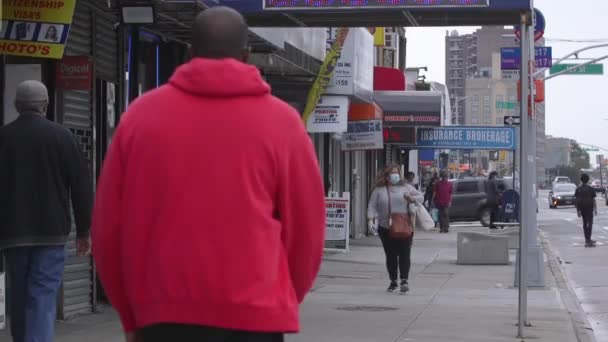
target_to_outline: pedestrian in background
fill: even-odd
[[[576,189],[575,194],[577,209],[577,214],[580,219],[582,216],[585,241],[585,247],[596,247],[596,241],[591,239],[592,235],[594,216],[597,216],[597,208],[596,197],[597,195],[594,189],[588,184],[590,179],[589,175],[583,173],[580,178],[582,184]]]
[[[427,184],[425,190],[424,200],[424,204],[427,208],[430,211],[433,207],[434,203],[433,202],[433,196],[436,184],[439,179],[437,175],[437,173],[433,173],[432,177],[431,178]]]
[[[497,221],[499,208],[500,204],[500,191],[497,179],[498,174],[496,171],[492,171],[489,175],[488,181],[486,187],[486,206],[490,213],[490,222],[489,229],[497,229],[495,222]]]
[[[213,7],[197,15],[192,32],[192,60],[177,69],[168,83],[131,103],[116,132],[100,178],[94,214],[93,247],[98,272],[109,299],[118,312],[128,339],[146,342],[274,342],[283,341],[285,334],[299,331],[299,305],[312,287],[321,263],[324,243],[325,221],[324,190],[315,151],[299,114],[289,105],[271,95],[271,90],[256,67],[248,64],[248,27],[240,13],[226,7]]]
[[[438,210],[439,217],[440,233],[449,233],[450,223],[449,210],[451,206],[452,202],[453,187],[452,183],[448,179],[448,175],[447,171],[441,171],[440,176],[440,180],[436,184],[434,188],[433,201]]]
[[[401,179],[400,170],[396,164],[385,168],[378,177],[376,187],[370,197],[368,208],[368,220],[370,226],[378,226],[378,233],[382,242],[386,258],[386,265],[390,280],[387,292],[393,292],[399,288],[402,293],[407,293],[409,289],[409,273],[411,265],[411,251],[413,239],[413,235],[406,239],[395,239],[390,236],[389,231],[391,224],[391,214],[409,214],[413,227],[415,222],[410,213],[410,204],[422,204],[424,199],[422,194],[415,189],[412,185]],[[397,283],[400,278],[401,282]]]
[[[14,104],[20,116],[13,122],[0,128],[0,247],[5,253],[10,284],[10,294],[11,334],[14,342],[51,342],[54,338],[57,296],[62,281],[66,256],[66,245],[71,228],[70,201],[75,216],[77,233],[77,254],[84,257],[89,251],[89,230],[93,195],[88,166],[75,138],[69,130],[62,126],[46,119],[49,98],[46,86],[39,81],[29,80],[18,85]]]

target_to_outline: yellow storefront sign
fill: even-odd
[[[382,47],[386,45],[385,38],[385,28],[383,27],[376,27],[374,33],[374,45],[378,47]]]
[[[28,56],[44,58],[61,59],[64,53],[65,45],[61,44],[53,44],[33,42],[25,42],[5,40],[0,40],[0,55],[5,55]]]
[[[1,0],[2,6],[2,28],[0,32],[0,54],[46,58],[61,59],[63,54],[75,8],[76,0]]]
[[[2,6],[3,20],[24,21],[45,22],[67,24],[71,23],[75,7],[76,0],[2,0]]]

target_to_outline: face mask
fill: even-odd
[[[390,180],[391,184],[396,185],[400,182],[400,175],[398,174],[391,174],[390,176]]]

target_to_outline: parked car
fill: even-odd
[[[571,183],[559,183],[554,185],[553,189],[549,192],[549,206],[552,210],[560,206],[569,206],[576,205],[576,201],[575,194],[577,186]]]
[[[600,193],[604,194],[606,189],[605,188],[600,180],[595,180],[591,183],[591,187],[595,190],[596,193]]]
[[[554,179],[553,184],[554,185],[560,183],[572,183],[569,177],[563,176],[558,176]]]
[[[486,194],[487,178],[466,178],[452,181],[453,187],[453,193],[452,206],[450,209],[450,221],[474,221],[479,220],[483,226],[488,227],[490,223],[490,212],[486,206]],[[513,188],[513,178],[501,178],[497,180],[499,189],[502,192]]]

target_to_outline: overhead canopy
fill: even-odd
[[[386,112],[400,113],[407,112],[413,113],[416,112],[435,112],[440,113],[442,106],[442,95],[440,92],[430,91],[376,91],[374,94],[374,101]]]
[[[380,91],[374,93],[374,99],[384,112],[384,126],[395,127],[441,126],[442,120],[442,93],[431,91]]]
[[[269,0],[202,0],[206,5],[211,6],[221,5],[233,7],[245,15],[250,26],[271,27],[363,27],[386,26],[392,27],[409,26],[472,26],[495,25],[515,25],[519,23],[521,13],[531,11],[531,0],[488,0],[487,6],[474,6],[466,5],[469,1],[463,1],[464,5],[439,6],[429,5],[421,5],[406,7],[397,4],[380,7],[369,7],[369,2],[352,1],[349,8],[340,8],[330,5],[324,8],[320,8],[311,1],[297,0],[284,1],[280,3],[295,4],[305,8],[279,10],[275,9],[264,9],[264,2]],[[313,3],[307,7],[302,4]]]

